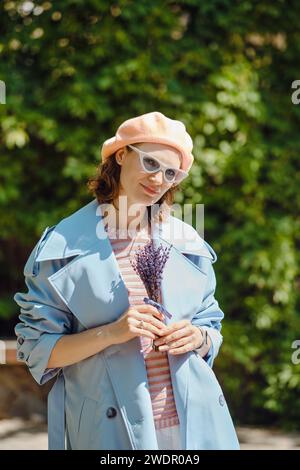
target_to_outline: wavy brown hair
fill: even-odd
[[[112,203],[114,199],[118,197],[119,193],[119,187],[121,167],[117,162],[114,154],[103,163],[100,163],[98,167],[95,176],[90,177],[87,183],[88,190],[96,197],[99,204],[108,203]],[[168,191],[167,190],[157,202],[160,208],[163,204],[162,210],[159,211],[159,219],[160,221],[164,220],[167,215],[168,210],[173,204],[176,191],[181,190],[180,186],[176,185],[171,187]],[[151,205],[147,206],[149,222],[151,220]],[[130,152],[132,150],[127,146],[124,147]],[[138,143],[133,144],[138,147]]]

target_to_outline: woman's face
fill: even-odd
[[[164,180],[163,170],[150,174],[145,172],[141,166],[139,155],[134,150],[126,151],[126,147],[116,151],[116,161],[121,165],[120,182],[120,187],[119,196],[127,196],[129,205],[135,203],[147,206],[154,204],[161,198],[163,194],[171,188],[174,183],[169,183]],[[160,162],[173,168],[180,169],[181,159],[179,151],[169,146],[156,143],[141,143],[133,146],[152,155],[157,158]]]

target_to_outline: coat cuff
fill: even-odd
[[[220,332],[214,328],[205,326],[201,326],[202,329],[207,331],[207,333],[209,336],[211,341],[211,345],[209,350],[205,356],[203,358],[208,364],[211,368],[212,368],[214,361],[214,360],[218,354],[223,338]]]
[[[28,366],[29,370],[33,377],[39,385],[42,385],[55,376],[62,368],[47,368],[47,366],[52,350],[59,339],[65,335],[61,334],[55,334],[43,333],[39,341],[32,350],[29,355],[25,360],[25,361]],[[24,357],[24,353],[21,345],[18,349],[17,356],[18,360],[22,360]],[[26,338],[23,346],[25,346],[24,351],[26,348]]]

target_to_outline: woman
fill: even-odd
[[[220,332],[223,315],[214,296],[216,282],[212,263],[216,261],[216,254],[191,226],[169,214],[174,192],[181,180],[187,176],[193,162],[192,141],[182,122],[170,119],[158,112],[151,112],[125,121],[118,129],[114,137],[105,141],[102,147],[102,163],[97,176],[89,181],[89,187],[96,197],[90,203],[45,231],[28,259],[24,271],[29,293],[16,293],[15,300],[21,308],[20,320],[15,329],[18,340],[18,360],[25,361],[36,381],[41,385],[57,375],[48,399],[49,449],[65,448],[75,449],[238,449],[238,441],[222,391],[211,368],[223,339]],[[134,271],[132,261],[137,250],[152,240],[155,246],[169,249],[169,256],[164,267],[160,301],[172,318],[162,314],[158,303],[150,305],[143,301],[147,293],[139,275]]]

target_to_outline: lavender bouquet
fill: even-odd
[[[144,302],[154,306],[162,313],[170,319],[172,316],[164,307],[160,302],[161,284],[163,277],[163,271],[168,258],[172,246],[164,248],[161,244],[156,249],[152,239],[150,242],[137,250],[133,260],[130,260],[132,266],[134,270],[140,277],[148,294],[148,298],[144,297]],[[153,349],[157,351],[159,349],[152,343]]]

